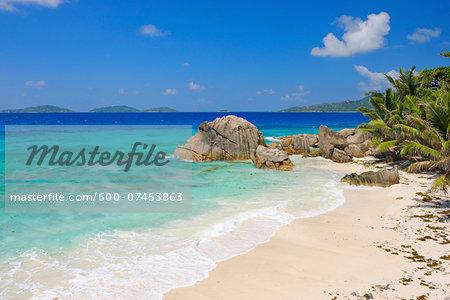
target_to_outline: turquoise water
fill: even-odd
[[[0,213],[0,283],[0,298],[11,299],[44,298],[59,297],[59,299],[138,297],[148,299],[160,299],[164,293],[175,287],[191,284],[206,277],[209,271],[214,268],[217,262],[248,251],[269,239],[277,229],[297,218],[313,216],[335,208],[344,202],[338,181],[340,175],[324,168],[329,162],[320,158],[304,158],[293,156],[294,168],[292,172],[282,172],[256,169],[250,161],[198,163],[192,165],[192,213],[113,213],[15,214]],[[184,136],[166,143],[167,151],[172,151],[176,145],[185,140]],[[265,127],[265,132],[275,136],[279,132],[289,132],[284,126],[270,129]],[[109,181],[105,174],[102,179],[111,186],[115,183]],[[314,132],[314,128],[309,128],[306,132]],[[27,135],[31,139],[36,139],[35,135]],[[24,173],[18,176],[31,176]],[[2,201],[2,212],[5,205]]]

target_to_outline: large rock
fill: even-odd
[[[331,159],[335,162],[339,163],[343,163],[352,161],[352,157],[349,155],[344,151],[337,148],[336,147],[333,151]]]
[[[251,158],[253,162],[257,168],[264,168],[281,170],[286,171],[291,170],[293,165],[288,156],[286,152],[276,149],[272,149],[259,145],[254,153]]]
[[[334,150],[337,149],[344,151],[348,144],[346,140],[343,135],[327,127],[328,126],[320,125],[318,134],[319,142],[319,147],[325,157],[332,158]],[[339,152],[336,156],[341,154]]]
[[[398,184],[399,180],[398,167],[394,165],[394,168],[390,170],[386,169],[381,170],[376,172],[372,171],[364,172],[360,174],[354,173],[344,176],[341,180],[341,182],[346,182],[352,185],[362,185],[377,186],[388,187],[394,184]]]
[[[356,130],[354,134],[347,136],[346,139],[349,144],[359,144],[363,143],[368,140],[370,140],[372,136],[370,132],[360,130]]]
[[[343,138],[346,138],[351,135],[355,134],[356,129],[352,128],[345,128],[343,129],[338,131],[338,133],[339,133],[345,137]]]
[[[288,155],[297,154],[309,153],[310,151],[309,143],[308,138],[302,135],[294,135],[292,136],[285,137],[281,140],[280,144],[283,151],[284,150]]]
[[[367,156],[367,153],[370,148],[370,140],[366,140],[364,143],[358,144],[350,144],[346,147],[344,151],[349,155],[353,157],[362,157]]]
[[[365,151],[362,151],[359,145],[351,144],[347,146],[344,151],[345,151],[346,154],[352,157],[364,157],[365,155],[364,156]]]
[[[174,153],[174,156],[181,159],[192,160],[196,162],[222,160],[242,160],[249,159],[259,145],[265,146],[264,137],[254,125],[242,118],[230,114],[229,116],[218,118],[211,122],[204,122],[199,126],[198,131],[195,135],[188,139],[186,144],[177,148]]]
[[[369,139],[362,143],[357,145],[360,149],[361,151],[365,153],[366,152],[370,149],[371,145],[371,140]]]
[[[299,136],[302,136],[306,138],[309,144],[309,146],[317,146],[319,142],[318,135],[316,134],[302,134]]]

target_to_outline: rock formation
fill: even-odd
[[[288,155],[297,154],[309,153],[310,151],[310,145],[309,141],[307,137],[299,134],[299,135],[288,136],[281,139],[280,146],[281,144],[281,149],[287,153]]]
[[[356,157],[363,157],[368,155],[368,153],[367,153],[370,148],[370,140],[366,140],[366,141],[360,144],[349,144],[344,150],[349,156]]]
[[[352,128],[345,128],[343,129],[338,131],[338,133],[339,133],[346,138],[351,135],[355,134],[356,129]]]
[[[360,130],[356,130],[353,134],[347,136],[346,139],[349,144],[359,144],[363,143],[368,140],[371,139],[371,135],[369,132]]]
[[[371,137],[371,133],[355,129],[343,129],[337,132],[323,125],[319,129],[319,146],[324,156],[331,159],[336,162],[348,162],[354,157],[363,157],[371,154],[373,151],[370,147]]]
[[[293,165],[288,156],[285,152],[278,149],[272,149],[259,145],[256,150],[253,154],[251,158],[256,167],[264,169],[264,168],[281,170],[286,171],[291,170]]]
[[[206,161],[227,160],[242,160],[249,159],[259,145],[265,146],[264,137],[254,125],[242,118],[231,115],[224,117],[218,118],[211,122],[204,122],[200,125],[196,134],[188,139],[186,144],[177,148],[174,153],[175,157],[186,160],[192,160],[196,162]]]
[[[334,162],[341,163],[349,162],[352,161],[352,157],[349,155],[344,151],[338,148],[335,148],[333,151],[331,158]]]
[[[376,172],[372,171],[364,172],[360,174],[354,173],[344,176],[341,180],[341,182],[346,182],[352,185],[362,185],[377,186],[388,187],[394,184],[398,184],[399,180],[398,167],[394,165],[394,168],[390,170],[386,169],[381,170]]]
[[[299,135],[302,136],[306,138],[308,140],[309,146],[314,147],[318,146],[319,141],[318,136],[317,134],[303,134]]]
[[[319,140],[319,147],[322,153],[326,158],[330,158],[334,161],[339,162],[344,162],[351,161],[351,157],[344,151],[348,144],[347,140],[345,139],[343,135],[327,127],[328,126],[321,125],[319,128],[319,132],[318,136]],[[340,151],[335,151],[338,152],[334,155],[335,150],[342,150]]]

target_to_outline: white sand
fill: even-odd
[[[280,229],[270,241],[257,247],[251,252],[220,263],[210,274],[208,278],[192,286],[173,290],[166,295],[167,299],[358,299],[365,295],[376,299],[415,298],[423,295],[428,299],[444,299],[450,296],[450,284],[449,201],[441,196],[440,200],[424,202],[417,192],[426,192],[432,181],[426,176],[401,172],[401,183],[387,188],[372,187],[368,188],[357,188],[349,187],[345,192],[346,203],[332,212],[312,218],[298,220]],[[362,164],[348,163],[350,164],[334,164],[333,168],[346,173],[368,171]],[[418,215],[426,217],[413,217]],[[447,216],[447,221],[442,219]]]

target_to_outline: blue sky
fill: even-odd
[[[108,105],[127,105],[142,109],[167,105],[182,111],[215,111],[223,108],[232,111],[271,111],[299,105],[358,99],[368,90],[386,88],[382,73],[394,74],[400,66],[407,68],[415,65],[420,69],[448,65],[450,60],[438,55],[444,49],[450,50],[450,1],[304,1],[126,1],[0,0],[0,109],[50,104],[82,111]]]

